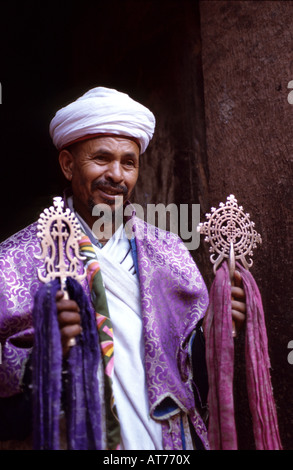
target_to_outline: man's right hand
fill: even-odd
[[[64,294],[60,289],[56,294],[56,302],[58,315],[58,319],[61,337],[61,342],[62,346],[63,356],[67,355],[70,349],[70,340],[75,338],[77,336],[82,332],[81,323],[80,310],[78,305],[75,301],[68,299],[64,299]]]

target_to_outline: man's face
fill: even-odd
[[[138,177],[139,169],[139,147],[135,142],[129,139],[120,137],[98,137],[76,144],[70,152],[67,150],[61,152],[59,156],[60,163],[64,174],[71,183],[75,208],[87,222],[92,221],[92,208],[98,204],[108,204],[114,211],[115,203],[123,197],[124,204],[134,189]]]

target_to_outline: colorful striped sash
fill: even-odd
[[[113,331],[112,325],[109,313],[104,285],[100,268],[94,249],[90,240],[85,234],[79,242],[81,254],[85,257],[84,261],[93,304],[95,309],[97,326],[103,359],[105,381],[104,385],[105,397],[106,425],[106,435],[107,449],[112,450],[119,449],[120,439],[120,427],[114,401],[112,382],[112,377],[114,362],[114,354]]]

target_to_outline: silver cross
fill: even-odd
[[[262,242],[261,237],[254,228],[255,224],[250,219],[250,214],[243,211],[243,207],[238,205],[237,200],[234,195],[230,195],[227,199],[226,204],[220,203],[218,209],[211,207],[211,213],[206,214],[207,221],[199,224],[198,230],[201,234],[206,235],[204,240],[211,245],[209,249],[211,254],[210,259],[213,264],[214,274],[224,259],[228,259],[231,280],[234,277],[235,265],[237,259],[241,261],[243,265],[246,269],[250,269],[253,264],[252,255],[253,257],[253,249],[257,248],[257,244]]]
[[[64,203],[62,197],[55,197],[53,200],[53,206],[46,208],[40,216],[38,222],[38,231],[37,235],[40,240],[42,251],[41,255],[36,257],[39,259],[44,259],[46,270],[46,276],[42,274],[41,269],[38,269],[38,277],[43,282],[48,282],[59,277],[61,284],[61,288],[68,299],[68,296],[65,285],[68,276],[80,281],[85,278],[86,274],[84,268],[80,274],[80,260],[84,259],[79,252],[79,246],[78,241],[81,236],[81,232],[79,223],[74,213],[68,208],[64,209]]]

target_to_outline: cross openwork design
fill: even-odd
[[[211,254],[210,259],[214,266],[214,273],[222,261],[231,257],[231,250],[236,260],[240,260],[246,269],[251,268],[252,264],[253,249],[257,248],[257,244],[262,242],[261,237],[254,229],[255,224],[250,219],[250,214],[244,212],[242,206],[238,206],[237,200],[234,195],[230,195],[227,199],[226,204],[220,203],[218,209],[211,207],[211,213],[206,214],[207,221],[199,224],[198,231],[205,235],[205,241],[211,245],[209,250]]]
[[[59,278],[64,290],[66,278],[69,276],[81,281],[86,275],[84,269],[81,270],[81,265],[79,261],[83,259],[79,252],[79,246],[78,241],[81,236],[81,232],[79,223],[74,213],[68,208],[64,209],[64,203],[61,197],[55,197],[53,200],[53,206],[46,208],[40,216],[38,222],[38,231],[37,235],[41,243],[42,252],[38,259],[44,259],[46,270],[46,275],[42,274],[41,269],[38,270],[38,277],[43,282],[47,282]]]

